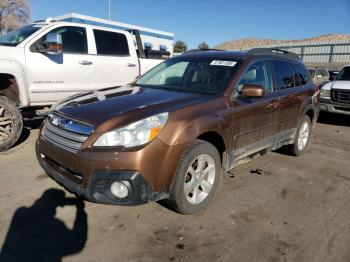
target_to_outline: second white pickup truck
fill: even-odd
[[[109,22],[105,25],[99,19],[94,21],[74,17],[70,20],[66,19],[59,21],[50,19],[28,25],[0,37],[0,152],[8,149],[19,139],[23,126],[23,118],[32,117],[43,113],[42,109],[51,105],[65,97],[81,92],[131,83],[137,77],[172,55],[171,44],[173,40],[173,34],[151,29],[147,31],[143,28],[116,29],[121,27]],[[144,34],[147,41],[154,38],[159,45],[153,49],[154,45],[148,43],[142,38]],[[160,41],[163,36],[165,40],[163,45]]]
[[[350,115],[350,65],[343,68],[333,81],[326,84],[322,86],[320,93],[320,109],[321,111],[334,113],[346,115]]]

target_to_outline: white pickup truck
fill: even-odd
[[[149,29],[149,32],[144,28],[127,30],[115,29],[121,27],[109,22],[90,20],[74,17],[70,20],[65,17],[60,21],[49,19],[45,21],[33,23],[0,37],[0,151],[4,151],[14,145],[21,133],[23,126],[23,119],[37,117],[45,113],[49,106],[65,97],[81,92],[131,83],[137,77],[171,56],[172,49],[168,46],[159,44],[157,49],[153,49],[151,44],[146,45],[143,35],[148,41],[153,38],[157,41],[165,34],[166,43],[172,42],[173,34]]]
[[[336,113],[341,114],[350,115],[350,65],[344,67],[337,76],[334,81],[328,83],[322,86],[320,93],[320,110],[322,111]]]

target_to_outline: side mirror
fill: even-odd
[[[63,50],[62,37],[62,35],[54,33],[50,34],[47,34],[46,39],[40,44],[42,44],[44,48],[40,50],[38,51],[42,53],[57,54],[61,54]]]
[[[264,87],[263,87],[259,85],[251,84],[245,84],[242,88],[240,92],[241,95],[248,97],[263,97],[265,93]]]

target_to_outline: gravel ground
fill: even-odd
[[[24,132],[21,143],[9,151],[0,155],[0,244],[1,250],[0,261],[245,261],[296,261],[301,262],[350,261],[350,121],[350,117],[331,115],[322,115],[314,131],[312,144],[304,155],[298,158],[277,152],[269,153],[233,170],[231,176],[222,177],[216,196],[206,210],[191,216],[185,216],[175,213],[156,203],[134,207],[105,206],[81,201],[65,191],[45,175],[36,162],[33,146],[39,131],[35,128]]]

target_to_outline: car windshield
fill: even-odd
[[[347,67],[343,68],[339,74],[337,76],[335,80],[340,81],[350,81],[350,67]]]
[[[311,69],[308,70],[311,76],[311,78],[314,78],[315,74],[315,70]]]
[[[173,91],[206,94],[216,94],[224,90],[236,70],[238,60],[205,58],[201,57],[179,57],[168,60],[157,66],[141,77],[135,84],[145,88],[164,89]]]
[[[31,24],[20,28],[20,29],[10,32],[0,37],[0,45],[9,46],[16,46],[22,42],[31,35],[37,31],[45,25]]]

